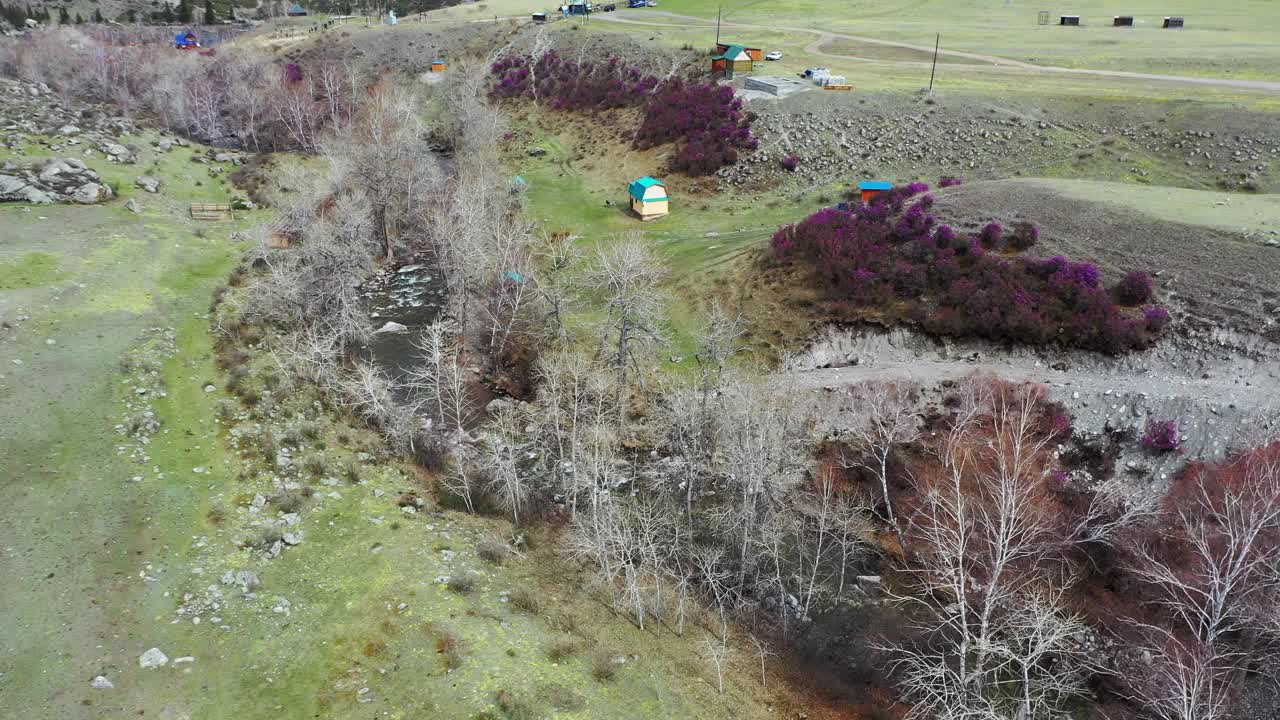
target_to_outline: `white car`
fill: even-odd
[[[770,61],[774,61],[781,60],[784,54],[780,51],[773,51],[765,55],[765,60]]]

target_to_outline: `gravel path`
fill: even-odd
[[[1180,337],[1168,339],[1147,352],[1116,358],[1083,351],[1059,351],[1004,346],[982,341],[937,340],[909,329],[829,329],[818,336],[805,351],[790,359],[784,366],[799,390],[832,391],[869,379],[908,378],[931,390],[976,373],[989,373],[1009,380],[1039,382],[1049,386],[1054,397],[1071,409],[1077,431],[1098,432],[1130,428],[1139,434],[1148,418],[1178,418],[1184,437],[1185,456],[1220,457],[1226,450],[1248,442],[1248,433],[1271,420],[1280,401],[1280,356],[1271,351],[1255,359],[1209,342]]]

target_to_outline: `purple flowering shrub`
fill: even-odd
[[[1059,342],[1115,354],[1144,347],[1168,325],[1168,311],[1153,306],[1138,314],[1117,304],[1103,283],[1098,266],[1061,257],[1041,258],[988,252],[1001,236],[1001,227],[993,222],[974,235],[961,234],[948,225],[939,225],[927,208],[931,205],[924,185],[897,187],[851,209],[826,208],[793,225],[783,227],[772,236],[772,253],[780,262],[806,268],[838,301],[904,315],[935,334],[1037,343]]]
[[[962,179],[954,176],[945,176],[940,179],[938,185],[943,188],[958,186],[963,183]]]
[[[1153,418],[1148,420],[1140,443],[1147,449],[1158,452],[1169,452],[1178,451],[1180,444],[1180,439],[1178,431],[1178,421],[1174,419],[1159,419]]]
[[[1152,333],[1159,333],[1167,326],[1171,319],[1168,310],[1160,306],[1152,306],[1145,309],[1143,315],[1148,328]]]
[[[635,148],[645,149],[677,141],[681,142],[671,161],[671,169],[694,175],[712,174],[722,167],[735,163],[741,150],[753,150],[759,145],[749,130],[755,115],[742,111],[742,101],[735,97],[731,87],[707,83],[687,82],[677,77],[661,80],[612,58],[602,62],[581,62],[563,59],[556,51],[548,51],[534,61],[518,56],[508,56],[494,62],[490,70],[495,79],[490,94],[499,99],[531,98],[560,110],[587,112],[632,107],[643,108],[643,120],[634,140]]]
[[[793,172],[797,169],[800,163],[800,158],[794,154],[788,154],[782,158],[781,165],[786,171]]]
[[[1020,251],[1026,250],[1032,247],[1038,242],[1039,236],[1039,230],[1037,226],[1029,222],[1023,221],[1015,224],[1012,235],[1008,239],[1008,243],[1009,247],[1015,250]]]
[[[1148,273],[1140,271],[1131,271],[1124,276],[1116,288],[1117,299],[1123,304],[1133,306],[1148,302],[1154,296],[1154,288],[1152,278]]]
[[[706,83],[687,83],[676,77],[663,82],[645,108],[644,119],[635,141],[638,150],[684,139],[671,163],[671,168],[692,175],[707,175],[736,162],[739,150],[755,150],[759,143],[749,132],[754,115],[742,112],[742,100],[734,96],[732,87]]]

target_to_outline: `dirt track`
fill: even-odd
[[[1219,457],[1228,450],[1241,445],[1275,416],[1280,398],[1280,360],[1257,361],[1205,343],[1174,337],[1147,351],[1117,359],[1083,351],[1044,350],[1024,347],[1011,348],[983,341],[938,340],[909,329],[832,329],[820,334],[805,351],[790,359],[785,366],[799,390],[832,392],[867,379],[908,378],[926,388],[926,400],[940,400],[940,386],[976,373],[989,373],[1014,382],[1028,381],[1048,384],[1055,399],[1065,404],[1072,412],[1075,429],[1090,433],[1128,429],[1136,438],[1149,418],[1178,418],[1186,454],[1153,466],[1157,473],[1190,456]]]
[[[1036,72],[1107,77],[1156,82],[1165,82],[1247,90],[1257,90],[1269,93],[1280,93],[1280,82],[1196,77],[1039,65],[1001,57],[950,50],[938,50],[939,55],[977,60],[988,72]],[[835,33],[809,28],[778,26],[765,26],[742,23],[722,22],[721,27],[760,30],[815,34],[818,38],[804,49],[808,53],[849,61],[874,62],[916,66],[928,65],[921,61],[902,61],[880,60],[827,53],[820,49],[832,40],[841,39],[932,53],[934,48],[862,36]],[[714,27],[712,23],[701,18],[660,11],[648,11],[648,15],[661,15],[686,22],[663,23],[633,19],[607,14],[598,15],[599,19],[609,22],[660,27],[695,29]]]

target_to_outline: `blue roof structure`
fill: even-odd
[[[861,181],[859,184],[859,190],[874,190],[883,191],[892,189],[892,183],[885,181]]]
[[[632,197],[637,200],[644,200],[645,191],[650,187],[659,186],[665,189],[665,185],[661,181],[651,177],[645,176],[634,181],[629,184],[629,192]],[[666,198],[650,198],[650,200],[665,200]]]

